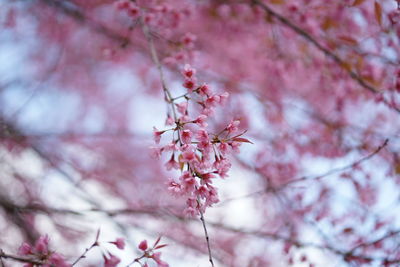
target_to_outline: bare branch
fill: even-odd
[[[350,69],[344,67],[346,63],[338,56],[318,42],[318,41],[303,29],[296,25],[285,17],[279,14],[273,10],[267,5],[259,0],[251,0],[252,4],[259,6],[271,16],[275,18],[283,24],[295,32],[315,46],[319,50],[329,57],[343,69],[345,70],[350,77],[356,81],[361,86],[365,89],[375,94],[380,94],[381,91],[372,86],[367,83],[355,72]],[[400,113],[400,109],[395,107],[393,109]]]

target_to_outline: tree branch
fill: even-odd
[[[26,257],[18,256],[4,253],[3,250],[0,249],[0,260],[1,258],[8,259],[12,259],[12,260],[21,262],[30,263],[38,266],[42,266],[44,262],[40,261]]]
[[[292,30],[309,42],[322,52],[328,57],[332,59],[338,65],[347,72],[348,75],[353,79],[361,86],[365,89],[375,94],[383,93],[374,87],[365,82],[358,74],[350,69],[344,67],[346,63],[341,58],[326,48],[321,44],[313,37],[303,29],[296,25],[288,19],[274,11],[267,5],[259,0],[251,0],[252,4],[256,5],[260,7],[270,15],[270,16],[275,18],[284,25]],[[394,106],[393,109],[400,113],[400,109]]]

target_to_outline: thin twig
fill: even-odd
[[[291,180],[279,187],[282,188],[290,184],[299,182],[312,179],[313,180],[318,180],[327,176],[329,176],[336,173],[346,171],[344,170],[350,169],[362,163],[363,162],[368,160],[380,152],[383,148],[387,146],[389,139],[385,139],[383,143],[371,153],[364,157],[350,164],[340,167],[332,169],[329,171],[321,175],[316,176],[312,178],[305,176],[297,179]]]
[[[285,17],[279,14],[273,10],[267,5],[259,0],[252,0],[252,3],[259,6],[271,16],[275,18],[283,24],[295,32],[315,46],[319,50],[329,57],[343,69],[348,73],[348,75],[364,88],[373,93],[378,94],[382,93],[381,91],[372,86],[368,84],[355,72],[348,68],[345,68],[346,62],[338,56],[318,42],[318,41],[303,29],[296,25]],[[400,113],[400,109],[394,106],[393,109]]]
[[[158,56],[154,43],[153,38],[147,25],[143,22],[142,23],[142,28],[143,32],[146,37],[149,44],[151,54],[153,62],[154,62],[158,70],[160,76],[160,80],[167,103],[171,105],[171,107],[175,121],[177,121],[177,116],[174,104],[174,99],[171,94],[166,84],[163,69]]]
[[[97,246],[98,246],[98,244],[97,239],[90,247],[85,249],[85,251],[70,265],[73,266],[79,262],[81,260],[86,257],[86,254],[93,248]]]
[[[342,172],[352,168],[368,160],[380,152],[383,148],[387,146],[389,139],[385,139],[384,142],[371,153],[362,158],[355,161],[350,164],[336,168],[330,170],[322,174],[315,176],[303,176],[299,178],[293,179],[277,187],[269,187],[266,189],[261,190],[246,194],[246,195],[228,199],[219,203],[218,205],[222,205],[235,200],[240,199],[247,198],[262,194],[269,192],[275,193],[280,190],[284,189],[286,186],[291,184],[309,180],[318,180],[334,174]]]
[[[8,259],[12,259],[12,260],[21,262],[30,263],[35,265],[42,266],[43,264],[43,262],[41,261],[26,257],[18,256],[4,253],[3,250],[0,249],[0,259],[3,258]]]
[[[202,223],[203,227],[208,250],[209,260],[212,266],[214,267],[214,264],[212,254],[210,243],[210,241],[206,225],[205,219],[203,213],[199,207],[200,217],[200,219]],[[198,202],[199,204],[199,201]]]

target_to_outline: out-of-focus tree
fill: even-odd
[[[399,233],[400,153],[400,2],[392,0],[345,0],[341,1],[287,0],[16,0],[1,1],[0,20],[0,215],[0,266],[148,266],[226,266],[400,266]]]

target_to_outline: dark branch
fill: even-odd
[[[365,82],[358,74],[350,69],[344,67],[347,63],[339,57],[321,44],[313,37],[303,29],[296,25],[288,19],[274,11],[269,6],[262,2],[258,0],[252,0],[251,2],[255,5],[259,6],[271,16],[275,18],[280,22],[298,34],[306,40],[312,44],[319,50],[325,54],[326,56],[330,58],[348,73],[349,76],[356,81],[361,86],[371,92],[375,94],[381,93],[379,90]],[[396,111],[400,113],[400,108],[393,107]]]

